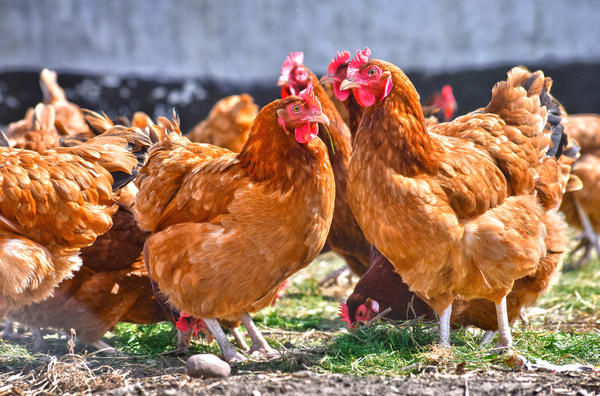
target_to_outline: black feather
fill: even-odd
[[[137,166],[133,169],[131,174],[121,171],[110,172],[113,178],[113,183],[112,185],[113,191],[117,190],[125,186],[136,178],[138,174],[138,169],[144,165],[147,159],[149,147],[145,146],[137,147],[130,143],[128,145],[128,149],[135,157],[137,161]]]

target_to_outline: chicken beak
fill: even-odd
[[[340,90],[347,90],[355,88],[360,88],[361,84],[358,82],[346,79],[342,81],[342,82],[340,85]]]
[[[310,122],[320,123],[325,125],[329,125],[329,121],[328,117],[321,113],[322,114],[316,114],[311,117]]]
[[[330,83],[334,83],[335,80],[333,75],[328,74],[321,77],[320,82],[321,84]]]
[[[280,76],[277,83],[277,86],[283,86],[287,84],[288,82],[288,78],[284,76]]]

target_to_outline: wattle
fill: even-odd
[[[304,144],[308,143],[316,137],[318,133],[318,124],[314,123],[313,124],[307,123],[302,126],[295,129],[295,138],[297,142]]]
[[[350,95],[350,91],[348,90],[341,90],[339,89],[340,83],[334,83],[334,93],[337,99],[341,101],[345,101],[348,97]]]
[[[353,89],[354,95],[358,103],[363,107],[367,107],[371,106],[375,103],[376,99],[375,95],[368,90],[363,88]]]

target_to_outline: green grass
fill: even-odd
[[[336,329],[340,328],[342,324],[337,318],[337,311],[339,303],[336,299],[321,294],[317,286],[317,283],[311,280],[305,280],[297,283],[293,283],[287,287],[285,295],[277,301],[276,305],[268,307],[255,315],[254,318],[255,322],[266,327],[279,328],[284,330],[303,331],[311,329],[328,330]]]
[[[414,321],[401,324],[379,323],[349,332],[337,315],[338,305],[353,288],[349,287],[341,293],[317,287],[317,282],[329,272],[343,264],[342,260],[330,253],[293,277],[283,297],[274,305],[254,315],[255,322],[260,326],[271,345],[284,352],[282,357],[268,362],[247,362],[234,368],[237,372],[252,371],[295,371],[308,368],[319,372],[340,373],[359,375],[390,375],[418,373],[434,365],[439,370],[450,372],[508,367],[507,355],[498,355],[487,347],[479,347],[481,332],[464,329],[452,330],[452,347],[450,352],[435,347],[439,336],[437,324]],[[600,365],[600,336],[598,314],[600,307],[600,261],[596,260],[582,268],[564,273],[560,280],[550,293],[542,298],[539,305],[546,310],[533,312],[530,325],[516,324],[513,329],[516,352],[529,359],[542,359],[555,364],[577,363]],[[139,359],[159,356],[174,350],[176,343],[176,332],[173,324],[165,323],[144,326],[120,323],[105,338],[118,349]],[[18,362],[20,367],[38,363],[42,357],[32,353],[27,346],[1,342],[0,347],[0,364],[11,367]],[[194,341],[191,353],[220,353],[216,341],[206,345],[201,341]],[[167,358],[162,361],[165,366],[181,364],[182,360]]]
[[[600,260],[596,259],[581,267],[573,270],[565,270],[560,278],[558,283],[551,291],[540,299],[539,305],[545,308],[555,307],[568,321],[576,316],[580,316],[588,314],[596,314],[600,313]]]
[[[116,348],[128,354],[145,355],[152,355],[175,349],[176,341],[176,328],[170,323],[165,322],[154,325],[136,325],[128,323],[118,323],[112,331],[112,338]]]

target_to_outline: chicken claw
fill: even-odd
[[[225,360],[230,363],[237,362],[242,362],[246,360],[244,356],[235,350],[235,348],[228,339],[221,327],[219,323],[216,319],[202,318],[209,330],[212,334],[218,343],[222,353]]]
[[[241,318],[242,322],[247,330],[252,340],[252,346],[249,352],[252,355],[257,354],[262,357],[271,358],[278,356],[277,351],[270,346],[260,332],[252,320],[248,313],[244,313]]]

